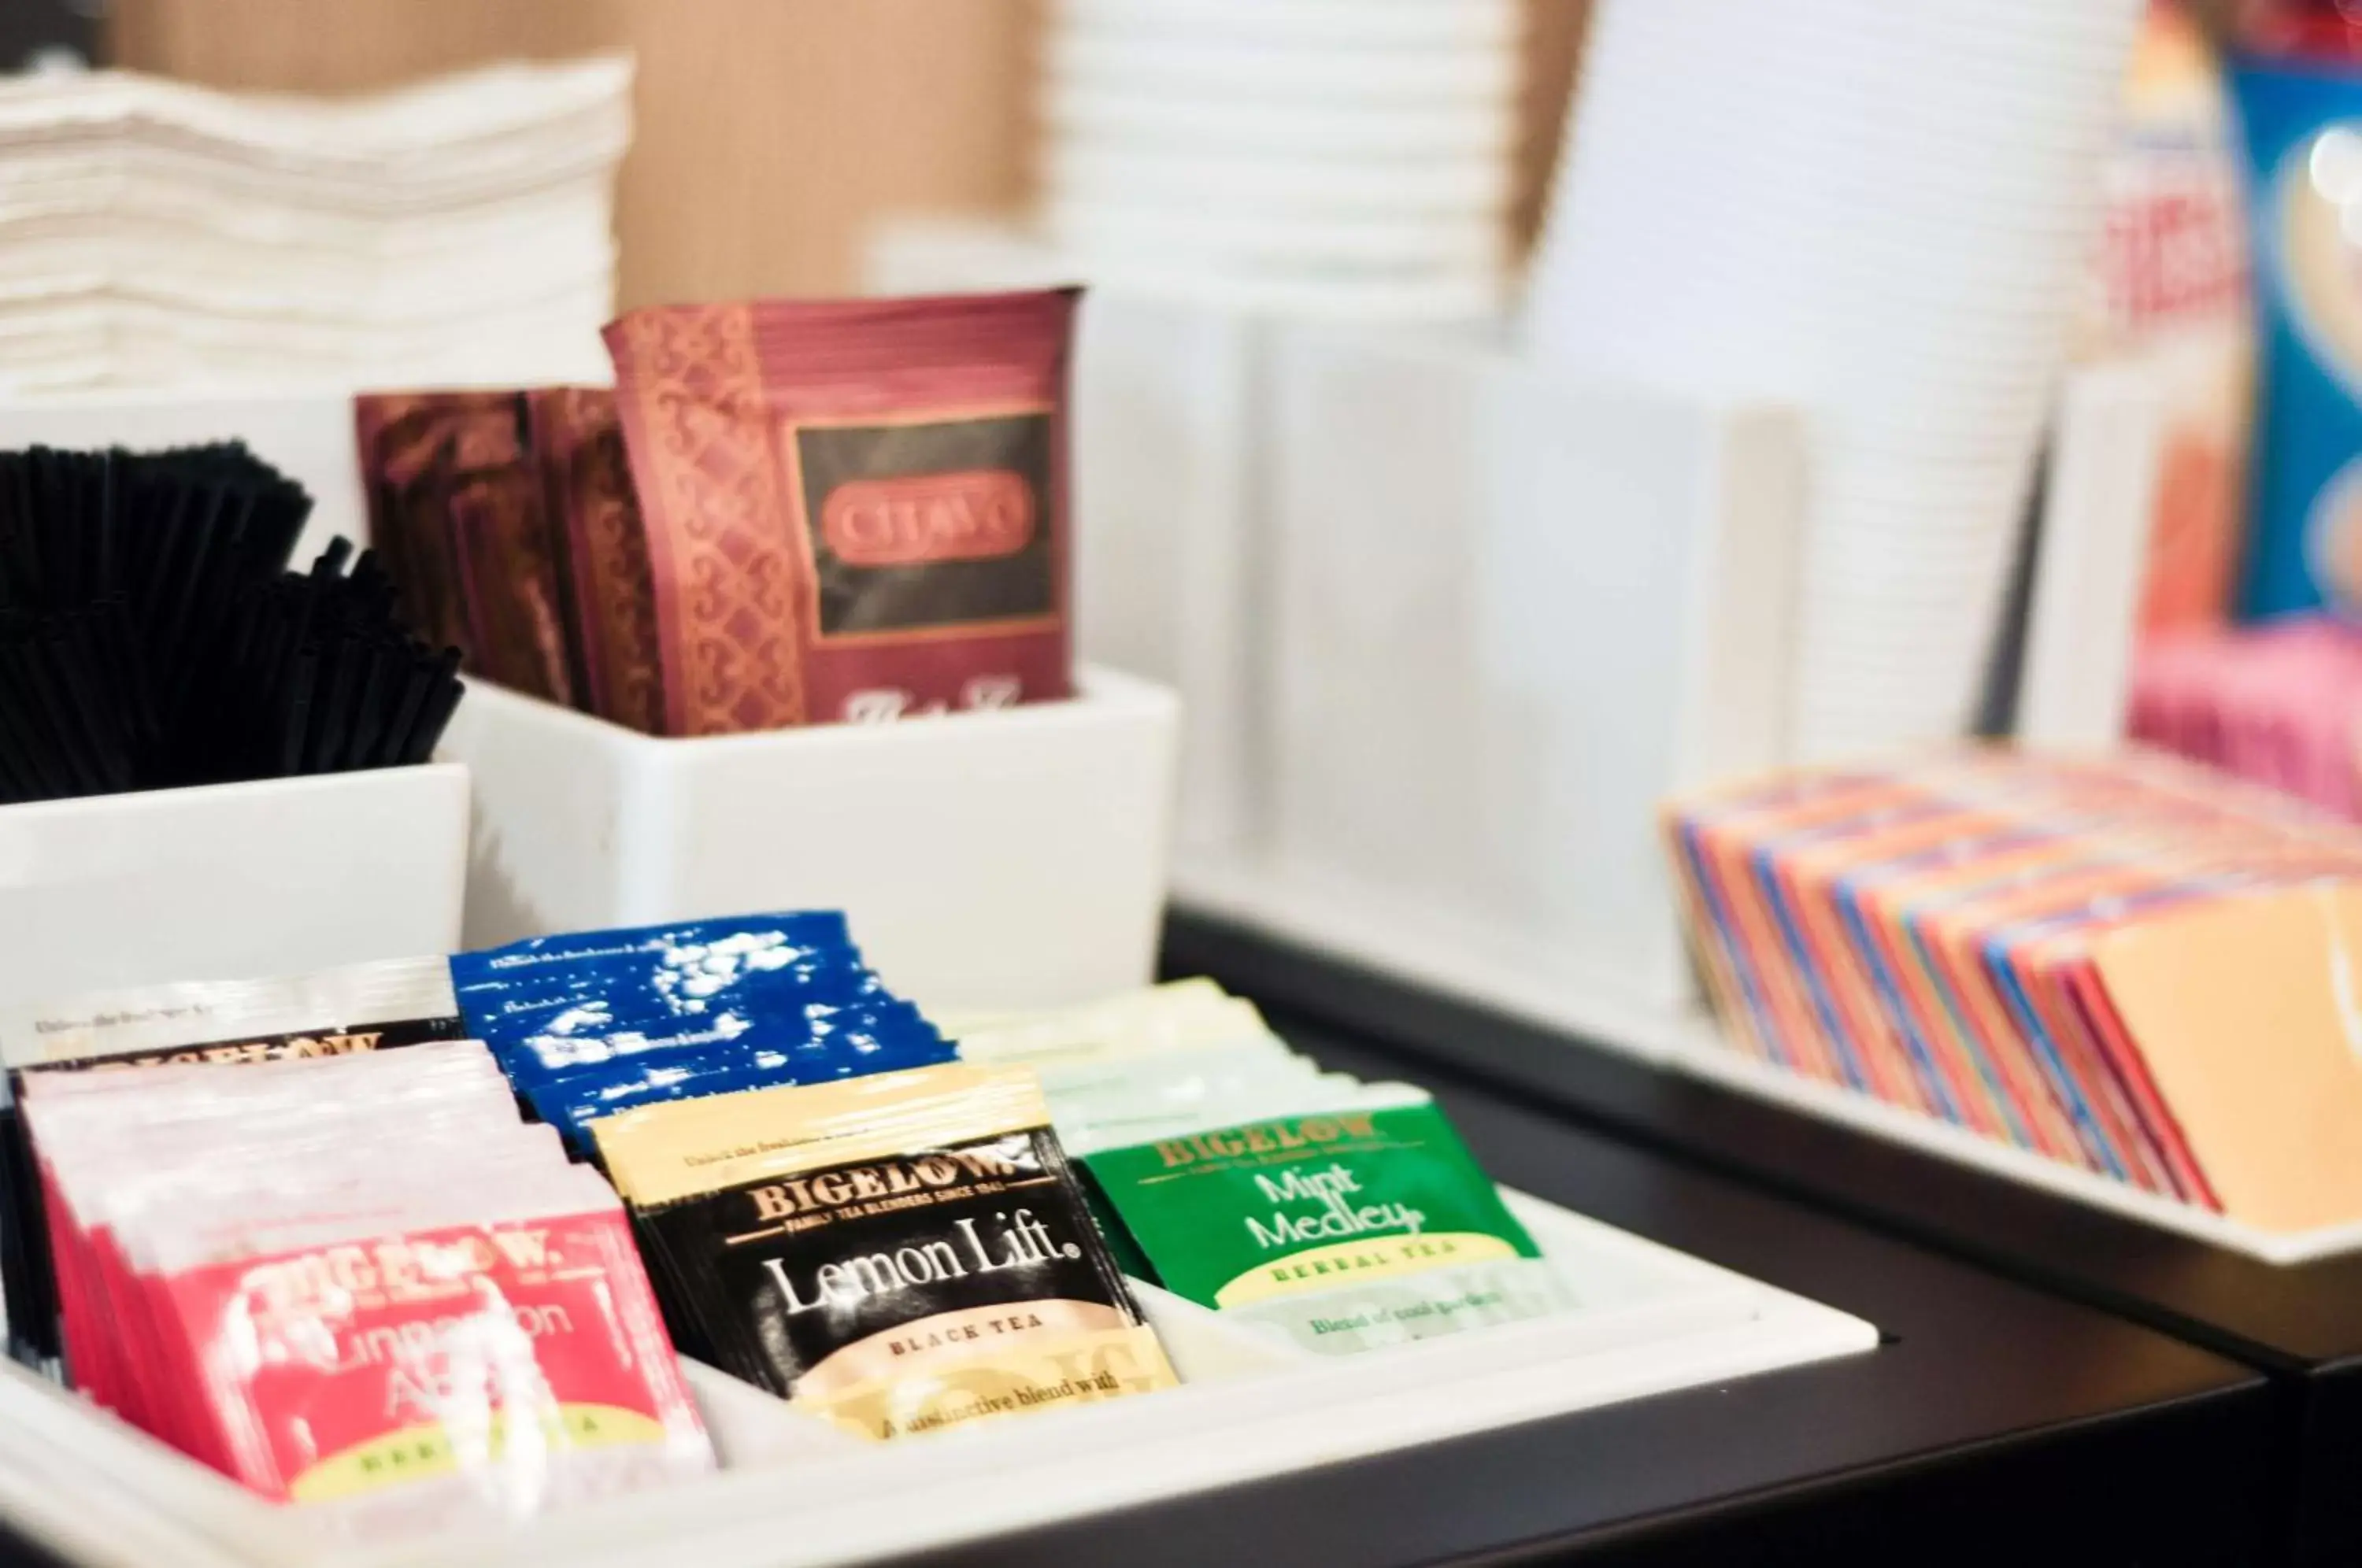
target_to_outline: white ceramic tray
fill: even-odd
[[[362,961],[453,951],[459,936],[468,835],[469,788],[465,768],[445,764],[0,806],[0,1004],[65,997],[86,989],[304,971]]]
[[[314,1538],[296,1511],[278,1509],[16,1367],[0,1368],[0,1518],[70,1562],[92,1568],[513,1568],[556,1562],[594,1568],[678,1562],[706,1568],[807,1568],[953,1545],[1035,1525],[1445,1440],[1456,1435],[1871,1350],[1879,1337],[1871,1325],[1520,1194],[1507,1196],[1584,1303],[1571,1313],[1347,1357],[1324,1358],[1249,1332],[1159,1292],[1144,1292],[1161,1333],[1199,1380],[1174,1391],[881,1445],[841,1438],[764,1394],[692,1364],[690,1380],[731,1467],[708,1480],[634,1496],[512,1529],[458,1532],[402,1545],[337,1546]],[[1022,1439],[1022,1470],[1013,1470],[1010,1442]]]
[[[469,873],[466,944],[476,947],[535,934],[775,909],[843,908],[865,953],[892,988],[936,1010],[1048,1006],[1122,991],[1150,979],[1165,889],[1179,705],[1169,690],[1128,676],[1085,668],[1074,700],[875,724],[833,724],[738,735],[659,740],[475,679],[443,740],[442,755],[467,762],[475,781],[475,835]]]
[[[1235,858],[1190,857],[1175,868],[1175,900],[1185,907],[1514,1015],[1660,1067],[1684,1073],[2064,1198],[2275,1264],[2296,1264],[2362,1248],[2362,1223],[2282,1233],[2267,1231],[1977,1134],[1845,1088],[1799,1077],[1742,1052],[1726,1040],[1710,1016],[1696,1005],[1668,1005],[1515,931],[1456,922],[1368,884]]]

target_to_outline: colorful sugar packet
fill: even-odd
[[[153,453],[29,451],[0,453],[0,803],[424,762],[460,699],[456,654],[438,654],[411,632],[374,558],[338,540],[301,576],[285,570],[312,502],[301,488],[236,444]]]
[[[704,1473],[714,1462],[615,1196],[593,1172],[566,1161],[552,1131],[520,1121],[502,1076],[480,1044],[425,1044],[396,1054],[287,1058],[229,1073],[199,1064],[127,1072],[32,1075],[24,1085],[55,1250],[69,1363],[78,1386],[121,1416],[254,1490],[373,1538],[482,1518],[515,1518]]]
[[[856,1434],[879,1441],[1172,1387],[1177,1378],[1097,1229],[1030,1072],[953,1065],[893,1073],[826,1087],[760,1090],[624,1112],[593,1123],[602,1160],[632,1209],[679,1343],[704,1359]]]
[[[2337,955],[2362,932],[2362,833],[2287,797],[2156,754],[2058,757],[1998,749],[1945,752],[1742,783],[1674,803],[1667,832],[1703,974],[1735,1044],[1782,1070],[1864,1094],[2156,1196],[2220,1211],[2267,1231],[2291,1231],[2362,1220],[2362,1082],[2356,1082]]]

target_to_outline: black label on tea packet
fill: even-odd
[[[233,1065],[351,1055],[469,1037],[464,1021],[455,1016],[398,1021],[354,1026],[337,1026],[262,1035],[158,1051],[98,1055],[25,1065],[19,1072],[82,1071],[171,1065],[223,1064]]]
[[[1084,1393],[1062,1386],[1108,1374],[1103,1341],[1140,1330],[1137,1309],[1106,1252],[1052,1134],[1038,1129],[817,1170],[689,1198],[646,1217],[689,1286],[716,1293],[702,1315],[716,1328],[717,1350],[741,1375],[875,1430],[875,1411],[896,1379],[919,1374],[956,1382],[944,1368],[988,1362],[1012,1406]],[[1097,1393],[1128,1392],[1141,1370],[1127,1364]]]
[[[1043,621],[1057,614],[1055,506],[1052,487],[1052,417],[1044,411],[894,424],[799,425],[790,427],[804,526],[813,562],[820,640],[949,627]]]

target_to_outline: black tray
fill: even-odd
[[[2263,1379],[2206,1353],[1525,1107],[1358,1032],[1275,1007],[1273,1020],[1297,1047],[1364,1077],[1414,1077],[1434,1088],[1498,1178],[1571,1209],[1877,1322],[1887,1342],[1867,1354],[1542,1421],[1046,1529],[920,1560],[943,1564],[1281,1564],[1801,1562],[2255,1562],[2266,1529],[2273,1414]],[[1171,951],[1183,970],[1209,968],[1203,948],[1178,939]]]
[[[1220,922],[1175,914],[1167,926],[1166,966],[1175,974],[1209,974],[1256,999],[1372,1036],[1414,1062],[1438,1064],[1582,1125],[1942,1251],[2011,1277],[2173,1335],[2265,1372],[2275,1384],[2269,1560],[2327,1563],[2362,1562],[2362,1253],[2296,1265],[2275,1265],[1682,1075]]]
[[[1501,1180],[1600,1220],[1876,1322],[1886,1342],[1860,1355],[1518,1426],[903,1560],[970,1568],[1380,1568],[1428,1563],[1959,1562],[2225,1563],[2256,1562],[2268,1529],[2274,1413],[2263,1377],[2206,1352],[1527,1107],[1360,1034],[1274,1008],[1274,1020],[1297,1046],[1366,1078],[1414,1076],[1436,1090],[1481,1158]],[[1020,1430],[1010,1428],[1010,1485],[1029,1485]]]

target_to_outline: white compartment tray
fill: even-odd
[[[1168,867],[1178,711],[1171,691],[1131,677],[1085,668],[1073,700],[877,724],[827,724],[759,734],[657,739],[475,679],[444,738],[442,755],[468,763],[475,786],[475,836],[469,874],[466,940],[471,947],[552,933],[789,908],[843,908],[866,955],[895,990],[935,1010],[1053,1006],[1131,988],[1150,979]]]
[[[444,764],[0,805],[0,1006],[61,998],[83,991],[189,980],[306,971],[364,961],[451,951],[459,937],[468,837],[469,786],[464,768]]]
[[[296,1511],[280,1510],[14,1366],[0,1369],[0,1518],[68,1562],[94,1568],[514,1568],[558,1562],[581,1568],[683,1562],[703,1568],[804,1568],[953,1545],[1021,1529],[1874,1348],[1872,1325],[1518,1193],[1512,1203],[1583,1302],[1573,1312],[1347,1357],[1321,1357],[1248,1331],[1160,1292],[1143,1291],[1161,1332],[1198,1381],[1169,1392],[876,1446],[839,1437],[771,1397],[691,1364],[691,1380],[730,1468],[704,1481],[631,1496],[509,1529],[481,1529],[378,1547],[337,1546],[313,1538]]]

